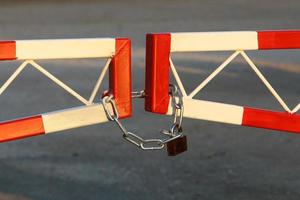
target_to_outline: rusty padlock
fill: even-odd
[[[182,135],[182,136],[168,142],[167,143],[167,148],[168,156],[175,156],[186,151],[187,151],[187,137],[184,135]]]

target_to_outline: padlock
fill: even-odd
[[[187,151],[187,138],[184,134],[183,136],[177,138],[167,143],[167,146],[168,156],[175,156],[186,151]]]

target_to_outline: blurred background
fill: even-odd
[[[189,151],[175,157],[168,157],[166,151],[143,152],[122,139],[119,129],[112,122],[38,137],[0,144],[0,200],[7,200],[126,199],[205,199],[211,200],[228,199],[300,199],[300,136],[288,133],[229,125],[189,119],[184,119],[184,131],[188,137]],[[150,32],[215,31],[284,29],[299,29],[300,19],[300,2],[296,0],[277,1],[271,0],[155,0],[149,1],[127,0],[72,0],[40,1],[2,0],[0,8],[0,40],[98,37],[130,37],[133,41],[132,65],[133,71],[133,90],[140,90],[144,88],[145,55],[145,33]],[[80,105],[80,103],[29,66],[4,94],[0,98],[1,111],[0,120],[6,120]],[[283,110],[242,59],[239,57],[200,93],[197,98],[277,110]],[[250,56],[290,107],[299,103],[300,97],[300,60],[298,50],[291,51],[271,51],[249,52]],[[89,95],[105,60],[97,59],[77,59],[75,60],[55,60],[36,61],[86,97]],[[208,53],[203,52],[171,55],[188,91],[190,91],[214,70],[232,52]],[[169,127],[172,118],[144,112],[142,100],[134,100],[134,117],[123,121],[128,129],[148,138],[161,137],[158,130]],[[4,82],[20,63],[7,61],[0,63],[0,83]],[[101,89],[105,90],[108,86],[107,80]]]

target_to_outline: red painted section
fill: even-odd
[[[0,60],[15,60],[16,58],[16,42],[14,41],[0,41]]]
[[[38,135],[45,134],[45,132],[43,124],[42,116],[35,116],[33,117],[25,118],[11,121],[5,122],[0,123],[0,142],[2,142],[14,140]]]
[[[277,49],[296,49],[300,48],[300,30],[292,30],[288,31],[258,31],[258,45],[260,50]]]
[[[242,125],[246,126],[269,129],[283,131],[291,132],[296,133],[300,133],[300,115],[287,113],[288,112],[278,112],[266,110],[262,110],[254,108],[245,107],[244,109]]]
[[[146,96],[145,101],[145,110],[156,113],[165,114],[167,113],[170,99],[169,94],[169,82],[170,66],[169,59],[170,55],[170,51],[171,35],[169,34],[147,34],[146,39],[146,69],[145,92]]]
[[[120,118],[124,118],[132,116],[132,109],[131,86],[131,43],[130,39],[124,38],[116,39],[116,51],[115,55],[112,60],[110,65],[109,78],[109,84],[110,92],[113,94],[119,114]]]

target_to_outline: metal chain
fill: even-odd
[[[145,139],[133,133],[128,131],[122,124],[119,119],[119,115],[112,95],[108,96],[104,96],[102,99],[102,104],[105,112],[107,116],[110,121],[114,121],[118,126],[123,134],[123,138],[129,142],[142,149],[143,150],[159,150],[164,148],[165,144],[182,136],[181,132],[183,131],[181,127],[183,114],[183,108],[182,101],[180,95],[178,95],[178,91],[177,87],[172,85],[170,93],[172,99],[174,111],[174,120],[173,124],[169,130],[163,130],[162,133],[166,135],[170,136],[170,138],[162,139]],[[144,90],[139,92],[133,92],[132,97],[135,98],[143,98],[145,95]],[[110,105],[112,112],[108,109],[107,105]],[[180,100],[176,101],[176,96]]]
[[[102,104],[107,116],[110,121],[115,121],[118,126],[122,132],[123,134],[123,138],[131,143],[144,150],[156,150],[163,149],[165,144],[163,140],[157,139],[144,139],[137,135],[131,132],[127,131],[125,127],[122,124],[119,119],[119,115],[118,115],[115,103],[113,99],[113,96],[104,96],[102,100]],[[112,108],[112,113],[108,110],[107,105],[109,103]]]
[[[182,130],[182,122],[184,109],[183,104],[182,96],[179,91],[177,87],[174,85],[170,84],[171,90],[171,94],[170,94],[172,98],[173,110],[173,114],[174,118],[173,122],[173,126],[176,125],[178,126],[179,127],[177,128]]]
[[[171,130],[162,130],[161,133],[162,133],[169,136],[174,137],[177,135],[182,135],[182,124],[184,108],[182,98],[182,96],[176,85],[170,84],[170,94],[173,107],[173,119],[174,117],[173,123],[170,129]]]
[[[135,91],[130,94],[132,94],[132,98],[144,98],[145,96],[145,91],[143,90],[139,91]]]

